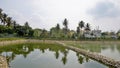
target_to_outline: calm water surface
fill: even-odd
[[[89,58],[75,52],[67,49],[61,46],[52,44],[22,44],[20,45],[15,45],[0,47],[0,53],[1,55],[6,56],[7,60],[9,64],[10,68],[109,68],[109,67],[100,63]],[[104,50],[104,48],[100,50],[102,51],[100,52],[104,51],[104,53],[108,53],[106,52],[113,51],[105,48],[107,50]],[[114,54],[114,49],[113,52]]]
[[[115,60],[119,60],[120,62],[120,44],[106,44],[102,43],[100,44],[74,44],[74,45],[87,50],[92,52],[96,52],[108,57],[109,57]]]

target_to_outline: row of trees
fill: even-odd
[[[22,37],[26,37],[41,38],[47,38],[52,39],[50,38],[55,39],[78,39],[82,38],[83,40],[84,36],[84,32],[87,31],[91,31],[91,30],[90,26],[91,27],[89,23],[85,23],[84,21],[80,21],[78,24],[77,29],[76,27],[76,31],[72,30],[71,31],[68,27],[68,23],[69,24],[67,19],[65,18],[63,22],[63,26],[65,27],[61,28],[59,24],[55,24],[57,25],[53,27],[49,30],[51,31],[48,31],[44,29],[33,29],[30,27],[28,22],[24,22],[26,23],[23,25],[19,25],[21,24],[16,23],[16,21],[11,18],[13,17],[9,17],[6,13],[5,14],[1,8],[0,10],[0,23],[1,21],[0,26],[0,37],[6,37],[10,36],[11,38],[11,36]],[[117,34],[119,35],[120,31],[119,30]],[[105,34],[107,33],[103,33],[103,35]]]
[[[21,36],[32,36],[32,32],[33,34],[32,29],[29,25],[28,22],[25,22],[25,24],[23,26],[18,24],[19,23],[15,23],[17,22],[11,18],[13,17],[9,17],[6,13],[5,14],[1,8],[0,10],[0,23],[1,21],[0,26],[0,36],[5,36],[3,35],[7,36],[6,35]]]
[[[29,37],[44,38],[70,38],[75,36],[76,31],[70,30],[68,27],[68,20],[66,19],[64,19],[63,24],[64,27],[62,28],[61,29],[59,24],[58,24],[54,27],[51,28],[50,31],[48,31],[44,29],[33,29],[30,27],[28,22],[25,22],[25,24],[23,26],[18,24],[19,23],[15,23],[17,22],[11,18],[13,17],[9,17],[6,13],[5,14],[1,8],[0,11],[0,23],[1,21],[0,26],[0,36],[2,37],[11,35],[10,36],[12,35],[13,36]],[[77,27],[77,31],[78,35],[80,33],[80,29],[82,29],[86,26],[83,24],[85,24],[82,20],[79,24],[79,27]],[[87,30],[90,30],[90,27],[88,23],[87,24],[85,29]]]
[[[90,31],[91,29],[90,28],[90,24],[88,23],[86,24],[82,21],[81,20],[78,24],[78,28],[77,26],[76,31],[72,30],[71,31],[68,27],[68,20],[65,18],[63,22],[63,26],[65,27],[61,28],[60,29],[60,25],[58,23],[54,28],[53,26],[50,30],[50,36],[53,38],[60,38],[58,39],[62,38],[66,39],[70,38],[68,39],[73,39],[83,37],[83,31]]]

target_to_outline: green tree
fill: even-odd
[[[40,36],[42,32],[42,30],[40,29],[35,29],[33,35],[33,36],[37,38],[40,37]]]
[[[78,26],[76,31],[79,36],[80,33],[80,28]]]
[[[90,30],[90,25],[91,24],[87,23],[85,29],[86,30],[90,31],[91,29]]]
[[[80,21],[79,24],[79,26],[81,29],[84,28],[84,24],[86,24],[82,21]]]
[[[65,20],[63,22],[64,28],[63,29],[65,34],[67,34],[68,30],[68,21],[65,17]]]
[[[68,26],[68,21],[65,17],[65,19],[63,23],[63,24],[67,30]]]
[[[47,30],[43,29],[41,34],[40,37],[43,38],[48,38],[49,36]]]
[[[56,26],[57,31],[58,30],[60,30],[60,25],[58,23]]]
[[[28,22],[25,22],[24,27],[25,36],[29,36],[30,29],[31,30],[33,29],[30,27]]]

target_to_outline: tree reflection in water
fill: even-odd
[[[69,50],[61,46],[54,44],[48,44],[43,43],[39,44],[21,44],[17,45],[5,46],[1,46],[0,49],[0,54],[6,57],[7,59],[8,65],[13,59],[14,61],[14,59],[17,55],[21,55],[24,56],[25,59],[30,53],[36,49],[39,49],[42,53],[46,53],[45,52],[47,49],[52,52],[54,52],[54,55],[56,59],[58,59],[60,54],[60,53],[64,55],[62,56],[61,60],[64,65],[67,63],[67,56],[69,52]],[[78,57],[78,61],[80,64],[84,63],[84,61],[88,62],[89,60],[88,56],[87,58],[80,54],[76,53],[77,57]]]
[[[89,62],[89,58],[82,55],[78,53],[76,53],[76,55],[78,58],[79,63],[81,64],[85,62],[85,61],[88,62]]]

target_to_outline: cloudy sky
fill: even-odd
[[[99,25],[99,29],[103,30],[104,31],[116,31],[120,29],[120,0],[0,0],[0,9],[1,7],[4,11],[6,13],[10,16],[20,24],[24,24],[27,20],[29,22],[30,26],[32,26],[34,28],[44,28],[49,30],[52,26],[55,26],[58,22],[63,28],[62,23],[65,18],[67,18],[69,22],[69,28],[72,29],[76,30],[76,28],[78,24],[78,22],[82,20],[87,23],[90,23],[92,27],[92,29],[96,29]]]

